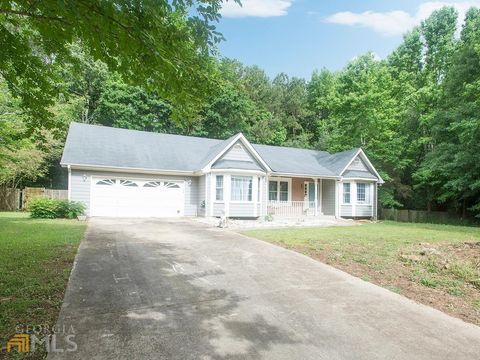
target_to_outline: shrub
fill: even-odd
[[[50,219],[57,218],[64,218],[73,219],[80,215],[84,214],[85,207],[82,203],[73,201],[65,200],[59,200],[44,198],[38,198],[33,200],[29,204],[29,208],[31,212],[31,217],[36,218],[46,218]]]
[[[84,215],[85,207],[83,203],[73,201],[65,200],[61,200],[58,202],[57,213],[57,217],[60,218],[64,218],[73,219],[80,215]]]
[[[57,217],[57,213],[58,201],[56,200],[45,198],[37,198],[29,202],[29,209],[31,213],[31,217],[36,218],[45,218],[52,219]]]

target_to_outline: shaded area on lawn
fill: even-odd
[[[306,228],[294,228],[278,230],[256,230],[243,232],[244,234],[268,241],[305,254],[366,280],[382,286],[415,300],[431,306],[475,324],[480,324],[480,228],[447,225],[383,222],[350,227]]]
[[[55,324],[61,304],[73,261],[79,244],[86,228],[86,224],[75,220],[49,220],[31,219],[27,213],[0,213],[0,344],[5,345],[8,338],[14,334],[17,326],[47,325],[51,327]]]

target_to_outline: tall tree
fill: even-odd
[[[162,97],[180,105],[176,109],[190,109],[200,104],[212,87],[213,62],[210,55],[214,50],[214,44],[223,38],[212,25],[220,18],[221,0],[159,0],[155,1],[127,0],[104,1],[100,0],[83,1],[79,0],[46,1],[24,0],[1,0],[0,8],[0,74],[8,83],[10,91],[23,99],[23,106],[31,111],[42,123],[51,118],[47,108],[52,104],[57,90],[54,66],[71,60],[70,44],[77,40],[81,42],[88,53],[96,60],[101,60],[113,71],[120,73],[129,82],[158,92]]]
[[[165,101],[157,96],[153,93],[149,93],[139,87],[126,84],[117,76],[110,76],[103,87],[92,116],[93,122],[108,126],[147,131],[177,133],[179,129],[171,118],[171,106]]]
[[[442,83],[439,105],[435,110],[432,122],[432,134],[434,146],[431,152],[427,154],[419,169],[415,174],[419,184],[430,183],[434,185],[434,192],[432,196],[436,201],[443,203],[451,203],[453,207],[461,208],[464,216],[468,208],[480,217],[480,87],[480,10],[472,8],[467,13],[463,29],[454,55],[449,60],[451,64]]]

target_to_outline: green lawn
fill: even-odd
[[[243,233],[305,254],[339,268],[363,279],[377,284],[416,300],[438,308],[444,311],[480,325],[480,228],[448,225],[383,222],[353,226],[318,228],[297,228],[266,230],[251,230]]]
[[[0,213],[0,345],[5,346],[6,340],[15,333],[16,325],[33,325],[46,324],[50,326],[55,324],[62,302],[65,289],[77,249],[86,228],[86,223],[75,220],[49,220],[31,219],[27,213]]]

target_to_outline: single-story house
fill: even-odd
[[[362,150],[357,148],[334,154],[314,150],[286,147],[251,144],[241,132],[225,140],[155,133],[76,123],[71,123],[60,165],[68,168],[68,195],[70,200],[84,202],[87,216],[135,217],[218,216],[246,218],[262,217],[268,214],[275,216],[309,216],[362,217],[375,218],[377,211],[377,187],[383,180]]]

